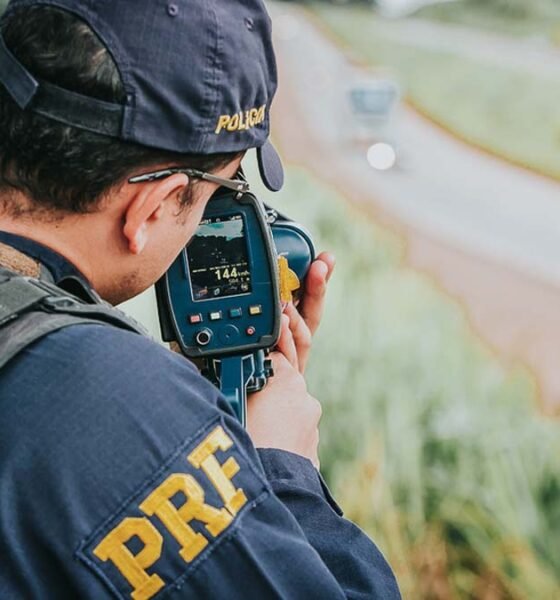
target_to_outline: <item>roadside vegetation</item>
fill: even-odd
[[[364,63],[391,69],[403,87],[406,98],[415,108],[446,129],[468,142],[537,172],[560,180],[560,81],[535,72],[502,67],[493,62],[482,62],[453,53],[423,46],[410,39],[405,43],[397,41],[390,33],[399,27],[399,22],[389,22],[375,15],[373,11],[358,7],[337,7],[324,4],[313,4],[314,11],[349,51]]]
[[[560,45],[560,3],[556,0],[457,0],[452,2],[445,2],[428,6],[419,10],[415,16],[451,23],[459,24],[509,35],[547,37],[555,43]]]
[[[472,335],[461,307],[438,291],[424,276],[402,266],[402,242],[351,209],[343,199],[301,170],[290,169],[286,190],[278,197],[269,197],[270,203],[311,228],[319,248],[334,250],[339,262],[329,290],[327,313],[317,337],[308,375],[311,390],[324,404],[321,452],[322,468],[346,514],[374,537],[396,570],[405,598],[450,600],[458,597],[482,600],[560,598],[560,464],[560,424],[538,417],[532,378],[522,369],[509,371]]]

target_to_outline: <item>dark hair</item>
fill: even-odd
[[[21,110],[0,84],[0,194],[5,193],[2,209],[13,215],[39,211],[56,214],[94,212],[107,194],[140,169],[162,164],[187,166],[205,171],[213,171],[231,162],[239,153],[204,155],[181,154],[154,149],[89,132],[59,123],[27,110]],[[7,47],[34,76],[72,91],[110,102],[123,103],[125,94],[119,72],[110,54],[92,29],[76,16],[59,9],[40,6],[14,11],[3,18],[1,29]],[[32,202],[30,207],[19,206],[14,199],[13,191],[22,192]],[[192,199],[190,184],[183,204]]]

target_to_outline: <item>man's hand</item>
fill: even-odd
[[[335,266],[335,258],[331,253],[323,252],[317,258],[310,267],[305,284],[304,294],[297,307],[293,304],[288,304],[284,311],[283,320],[288,322],[290,336],[287,334],[283,323],[282,332],[278,344],[278,350],[283,353],[299,372],[304,374],[310,351],[312,338],[319,326],[323,314],[327,285]]]
[[[247,430],[255,446],[259,448],[273,448],[288,451],[310,459],[315,467],[319,468],[318,450],[319,436],[318,426],[321,415],[321,407],[319,402],[308,394],[304,378],[285,356],[277,351],[270,354],[273,361],[275,376],[271,378],[263,391],[251,395],[248,400]]]

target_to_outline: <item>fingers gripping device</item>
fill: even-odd
[[[201,364],[202,373],[223,392],[241,423],[245,426],[247,394],[263,389],[273,372],[268,353],[278,343],[283,305],[293,300],[315,256],[313,242],[303,227],[267,207],[252,194],[219,190],[208,204],[197,232],[156,286],[160,325],[164,341],[177,341],[183,354]]]

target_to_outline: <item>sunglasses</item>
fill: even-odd
[[[234,179],[223,178],[213,174],[195,169],[177,167],[174,167],[134,176],[127,181],[132,184],[156,181],[167,178],[175,174],[185,174],[190,178],[203,180],[214,183],[231,190],[241,193],[247,193],[249,190],[249,183],[243,178],[243,174],[240,170]]]

